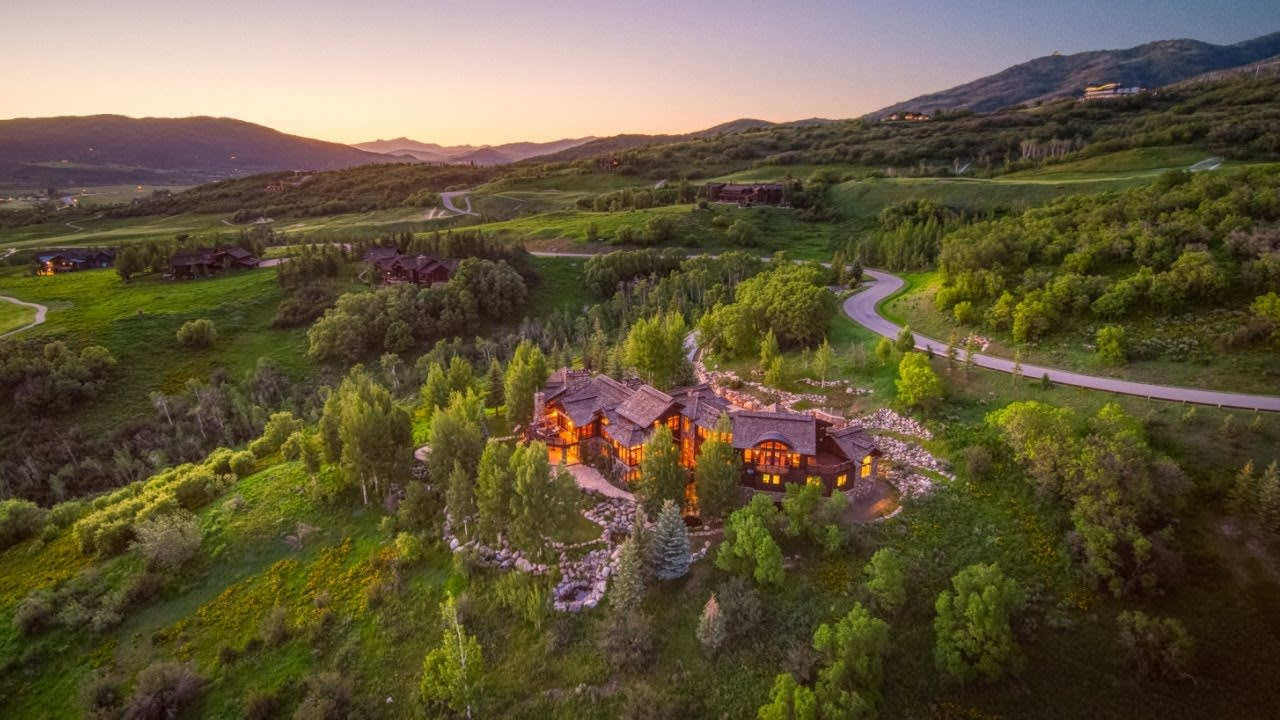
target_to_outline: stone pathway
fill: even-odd
[[[575,482],[579,488],[585,491],[598,493],[607,497],[627,500],[634,503],[635,499],[633,494],[618,488],[611,484],[596,470],[589,466],[581,464],[567,466],[568,471],[573,477]]]

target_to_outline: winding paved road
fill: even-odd
[[[36,312],[33,322],[0,335],[0,337],[11,335],[36,326],[45,322],[47,312],[48,308],[44,305],[22,301],[12,297],[0,295],[0,301],[4,301],[23,306],[34,308]]]
[[[1035,379],[1047,374],[1052,382],[1067,385],[1154,399],[1240,409],[1280,412],[1280,395],[1256,395],[1141,383],[1082,374],[1023,363],[1021,371],[1024,377]],[[872,270],[864,270],[873,280],[866,289],[848,298],[843,305],[844,312],[853,320],[880,335],[892,338],[896,337],[901,328],[879,315],[876,308],[881,301],[898,291],[905,284],[902,279],[888,273]],[[1015,362],[1007,359],[975,353],[974,361],[977,366],[1012,374]],[[913,332],[917,348],[923,350],[933,349],[935,354],[945,357],[947,343]]]

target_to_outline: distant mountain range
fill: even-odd
[[[471,163],[484,166],[506,164],[534,157],[547,155],[588,143],[596,138],[590,137],[567,139],[548,142],[517,142],[493,146],[486,145],[478,146],[469,145],[449,146],[422,142],[403,137],[390,140],[380,140],[353,144],[356,149],[434,163]]]
[[[1157,88],[1205,74],[1255,63],[1280,54],[1280,31],[1233,45],[1216,45],[1188,39],[1158,41],[1123,50],[1100,50],[1067,55],[1054,54],[1016,65],[997,73],[944,91],[923,95],[886,107],[867,116],[877,118],[902,111],[972,110],[976,112],[988,112],[1006,107],[1069,96],[1080,96],[1085,86],[1117,81],[1123,86]]]
[[[285,134],[266,127],[234,119],[206,117],[178,118],[132,118],[115,115],[0,120],[0,184],[32,187],[119,184],[194,184],[230,177],[287,169],[328,170],[382,162],[402,162],[403,158],[393,158],[340,144]]]

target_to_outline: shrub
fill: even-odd
[[[1194,642],[1181,622],[1173,618],[1151,617],[1139,611],[1124,611],[1118,617],[1120,642],[1127,652],[1131,663],[1142,676],[1149,678],[1186,679],[1194,656]]]
[[[30,501],[18,499],[10,499],[0,502],[0,550],[7,548],[33,536],[42,528],[46,515],[45,511]]]
[[[730,638],[748,635],[760,625],[763,615],[763,607],[758,590],[743,577],[734,576],[727,579],[717,590],[717,596],[721,612],[725,618],[726,629]]]
[[[118,717],[123,700],[122,681],[116,674],[104,670],[100,670],[91,674],[81,686],[79,694],[84,716],[87,720],[105,720]]]
[[[287,610],[276,604],[264,619],[261,628],[261,637],[266,646],[271,647],[277,646],[286,640],[289,634]]]
[[[197,672],[194,664],[171,661],[156,661],[139,673],[135,690],[125,707],[123,717],[127,720],[165,720],[176,717],[181,709],[191,704],[204,690],[204,680]]]
[[[308,693],[293,715],[294,720],[345,720],[348,716],[354,690],[352,681],[337,672],[326,672],[311,676],[307,681]]]
[[[273,692],[267,690],[257,689],[250,692],[245,700],[243,708],[243,714],[246,720],[271,720],[279,716],[280,704],[279,697]]]
[[[33,591],[24,597],[17,606],[12,622],[15,629],[22,635],[30,636],[42,630],[50,625],[54,617],[54,610],[55,598],[53,592],[45,587]]]
[[[197,519],[186,512],[150,518],[138,523],[134,529],[136,539],[133,546],[148,562],[151,567],[171,571],[178,569],[197,553],[201,545],[202,535]]]
[[[272,414],[265,426],[262,435],[251,443],[249,447],[250,452],[257,458],[262,458],[275,452],[295,433],[302,429],[302,424],[291,412],[283,411]]]
[[[73,500],[60,503],[50,508],[45,518],[46,523],[60,529],[68,527],[86,514],[90,509],[90,504],[84,500]]]
[[[868,579],[865,586],[872,597],[876,608],[887,613],[892,613],[902,606],[907,597],[905,583],[905,561],[897,551],[891,548],[882,548],[873,555],[865,569]]]
[[[421,561],[425,554],[425,545],[417,535],[405,532],[399,532],[395,538],[396,557],[406,565],[412,565]],[[392,515],[386,518],[391,519]]]
[[[185,322],[177,332],[176,337],[180,345],[187,348],[197,349],[211,347],[217,340],[217,331],[212,321],[205,318]]]
[[[640,610],[627,612],[615,612],[601,622],[599,641],[601,651],[612,664],[627,670],[639,670],[647,667],[653,658],[653,649],[654,633],[652,620]]]
[[[235,475],[239,478],[243,478],[249,476],[254,471],[255,463],[255,459],[252,453],[248,451],[240,451],[234,453],[231,457],[229,462],[230,468]]]

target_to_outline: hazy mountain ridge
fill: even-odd
[[[473,163],[479,165],[492,165],[505,164],[551,154],[582,145],[595,140],[594,136],[544,142],[515,142],[498,145],[470,145],[446,146],[434,143],[421,142],[404,137],[387,140],[379,140],[354,144],[351,146],[364,151],[411,157],[424,162],[445,163]]]
[[[182,184],[277,170],[331,170],[372,163],[393,162],[397,159],[339,144],[287,134],[259,125],[229,118],[198,117],[186,118],[133,118],[114,115],[0,120],[0,182],[40,185],[172,182]]]
[[[1280,55],[1280,31],[1232,45],[1218,45],[1187,39],[1157,41],[1126,49],[1090,51],[1069,55],[1049,55],[1016,65],[994,74],[943,91],[922,95],[866,115],[877,118],[900,111],[972,110],[976,112],[990,112],[1004,107],[1081,94],[1085,86],[1115,81],[1122,85],[1157,88],[1215,71],[1227,70]]]

